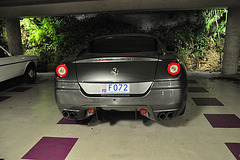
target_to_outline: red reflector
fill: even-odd
[[[131,58],[120,58],[118,59],[100,59],[100,61],[112,61],[125,60],[131,60]]]
[[[66,65],[65,64],[61,64],[56,68],[56,72],[59,77],[65,77],[67,75],[68,69]]]
[[[172,63],[169,63],[167,70],[170,75],[175,75],[179,74],[179,73],[181,69],[180,65],[179,64],[175,62],[170,62]]]
[[[89,108],[91,109],[88,109],[88,112],[91,116],[94,112],[94,109],[93,108]]]
[[[142,110],[141,108],[141,114],[143,114],[143,115],[147,113],[147,111],[144,107]]]

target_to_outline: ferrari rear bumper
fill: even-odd
[[[65,81],[63,86],[62,82],[56,82],[55,87],[55,92],[56,100],[58,107],[62,113],[66,113],[64,117],[73,119],[69,117],[70,113],[75,113],[74,119],[82,120],[88,117],[94,115],[97,109],[109,110],[128,111],[130,110],[139,112],[143,109],[146,109],[147,113],[143,115],[150,119],[154,120],[158,120],[161,113],[167,114],[171,112],[173,114],[173,118],[181,113],[184,108],[186,104],[187,94],[187,84],[183,84],[179,81],[165,81],[161,82],[155,82],[152,86],[150,90],[143,96],[137,97],[138,96],[130,97],[121,97],[117,96],[103,97],[91,97],[86,95],[82,92],[80,87],[75,83],[66,83]],[[93,114],[89,114],[87,110],[91,108],[95,111]]]

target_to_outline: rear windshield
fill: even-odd
[[[156,51],[157,49],[157,44],[155,39],[154,38],[142,37],[105,37],[107,38],[103,38],[97,39],[91,42],[89,48],[89,52],[94,53],[122,53],[137,52],[141,52]]]

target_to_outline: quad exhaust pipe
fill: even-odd
[[[65,111],[62,112],[64,118],[68,119],[69,117],[69,112]]]
[[[77,119],[77,114],[74,112],[66,111],[62,111],[63,117],[67,119]]]
[[[74,112],[70,112],[69,117],[71,119],[76,119],[77,118],[77,114]]]
[[[168,119],[173,119],[174,117],[174,113],[172,112],[168,112],[167,115]]]
[[[167,116],[166,118],[166,113],[163,112],[159,114],[158,117],[158,118],[162,120],[166,120]]]
[[[173,119],[175,114],[173,113],[175,112],[161,112],[160,114],[159,112],[158,119],[163,120]]]

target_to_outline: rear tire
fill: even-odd
[[[34,65],[29,65],[26,70],[24,76],[24,80],[25,82],[30,84],[34,83],[37,77],[36,69]]]

